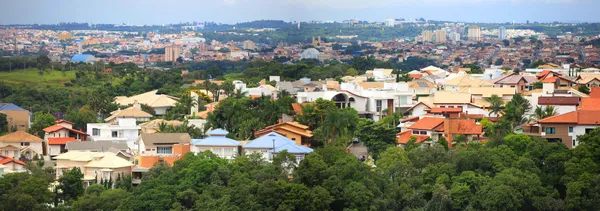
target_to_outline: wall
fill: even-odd
[[[573,137],[569,136],[568,129],[568,127],[574,125],[564,124],[543,124],[541,128],[540,129],[541,134],[545,133],[546,129],[544,128],[549,127],[554,127],[555,129],[555,134],[545,134],[546,135],[540,137],[548,139],[551,138],[558,138],[562,139],[562,141],[568,148],[572,148],[572,138]]]
[[[577,141],[577,136],[584,135],[586,129],[594,129],[598,127],[597,125],[577,125],[573,127],[573,133],[568,134],[573,138],[571,139],[576,139],[575,145],[576,143],[575,148],[579,143],[578,139]]]
[[[427,113],[425,110],[427,107],[424,105],[422,104],[418,104],[420,105],[415,106],[412,111],[412,115],[410,116],[421,116]]]
[[[154,107],[155,115],[162,115],[166,114],[166,110],[167,111],[169,107]]]
[[[48,155],[51,155],[52,156],[60,154],[60,145],[48,145]]]
[[[26,131],[29,129],[29,125],[30,121],[29,111],[25,110],[19,111],[15,111],[8,110],[4,111],[0,111],[0,113],[3,113],[7,115],[8,127],[9,130],[13,128],[14,127],[19,131]]]

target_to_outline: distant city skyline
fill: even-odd
[[[514,22],[521,23],[528,21],[533,22],[600,22],[600,13],[595,12],[600,6],[600,1],[590,0],[374,0],[370,1],[356,0],[328,0],[322,2],[318,0],[216,0],[212,1],[202,0],[176,0],[168,1],[146,0],[114,0],[92,1],[70,0],[51,1],[43,0],[12,0],[1,4],[0,11],[0,24],[55,24],[61,22],[78,22],[120,24],[164,24],[196,21],[201,22],[234,23],[258,20],[311,21],[341,21],[355,18],[368,21],[382,21],[388,18],[423,18],[431,20],[496,23]]]

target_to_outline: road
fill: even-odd
[[[350,153],[351,153],[358,157],[363,156],[368,156],[368,151],[366,146],[365,146],[360,142],[358,143],[353,143],[350,148]]]

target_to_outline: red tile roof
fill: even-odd
[[[600,98],[600,87],[592,87],[590,91],[592,92],[589,95],[590,98]]]
[[[558,96],[546,97],[542,96],[538,98],[538,104],[541,105],[578,105],[580,100],[579,97],[556,97]]]
[[[578,110],[567,113],[550,117],[537,121],[537,123],[568,123],[572,124],[591,125],[595,125],[600,123],[600,110]]]
[[[458,113],[462,112],[462,108],[431,108],[430,113]]]
[[[600,98],[582,98],[581,100],[581,104],[580,109],[583,110],[600,110]]]
[[[67,128],[61,125],[56,124],[54,125],[43,129],[44,132],[50,133],[58,131],[64,129],[68,130],[72,132],[78,133],[84,135],[88,135],[85,132],[78,130]]]
[[[63,145],[67,143],[68,142],[72,142],[76,141],[76,139],[71,137],[67,137],[65,138],[48,138],[48,144],[51,145]]]
[[[475,120],[471,119],[447,119],[444,123],[444,127],[446,135],[447,134],[453,134],[474,135],[478,135],[483,133],[483,129],[481,125],[476,124]]]
[[[409,77],[415,79],[419,79],[423,77],[423,75],[421,74],[409,74]]]
[[[0,164],[8,164],[6,163],[14,162],[21,165],[26,166],[27,164],[20,160],[12,158],[6,156],[0,155]]]
[[[555,81],[559,78],[557,77],[550,77],[546,78],[540,81],[543,83],[552,83],[557,82]]]
[[[420,143],[424,141],[428,138],[430,138],[429,136],[425,135],[414,135],[412,134],[412,130],[407,130],[396,134],[397,142],[397,144],[407,144],[410,140],[411,137],[414,136],[417,138],[416,143]]]
[[[409,127],[409,129],[426,130],[432,130],[444,123],[444,118],[439,118],[425,117],[415,123]]]
[[[58,119],[60,120],[56,120],[56,124],[63,123],[67,123],[72,125],[75,124],[71,122],[63,119]]]

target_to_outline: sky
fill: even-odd
[[[301,1],[297,0],[0,0],[0,24],[55,24],[61,22],[77,22],[123,24],[164,24],[196,21],[201,22],[233,23],[257,20],[312,21],[341,21],[356,18],[360,20],[379,21],[390,18],[424,18],[430,20],[495,23],[504,22],[551,22],[555,21],[566,22],[600,22],[600,13],[596,11],[600,6],[600,0],[305,0]]]

